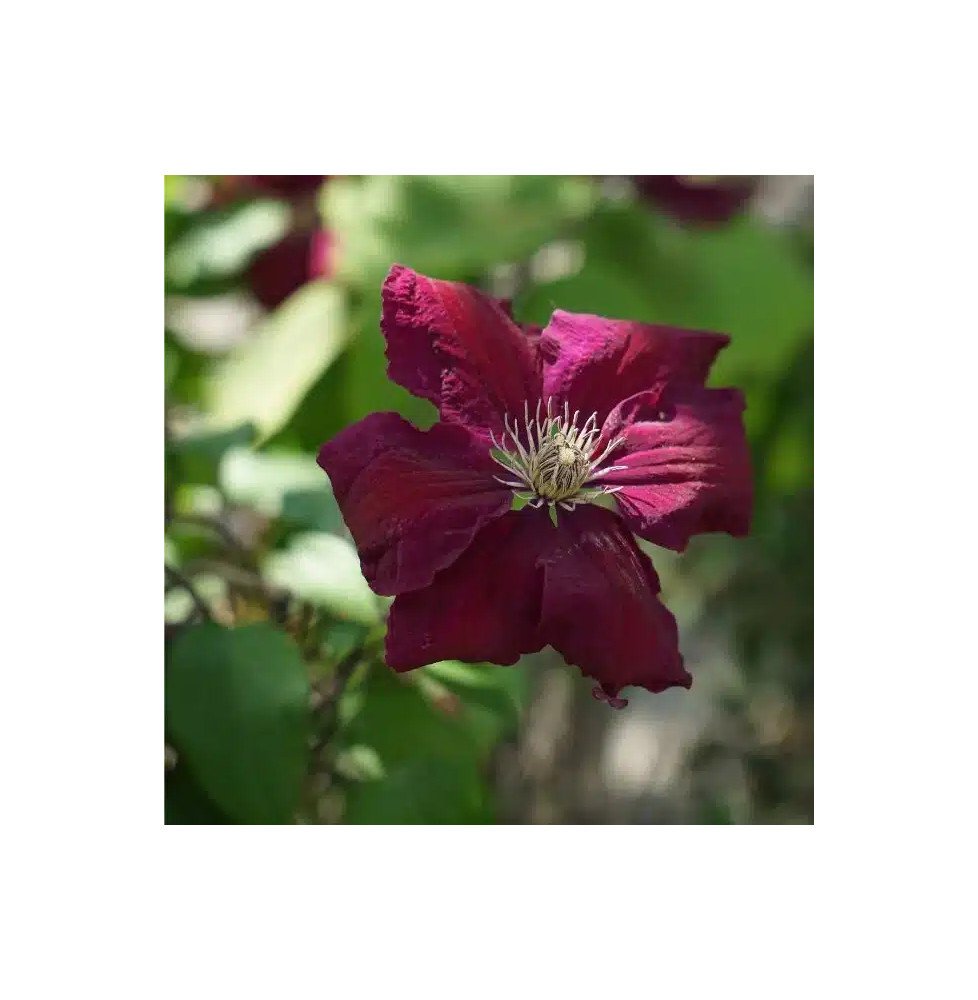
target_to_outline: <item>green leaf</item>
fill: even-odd
[[[554,308],[729,333],[732,343],[719,356],[711,381],[716,385],[738,380],[745,374],[757,373],[768,376],[783,367],[812,326],[813,288],[810,273],[792,247],[790,235],[750,215],[725,226],[709,228],[680,227],[635,205],[602,206],[582,229],[585,252],[585,265],[574,275],[531,287],[519,300],[518,315],[530,322],[547,323]]]
[[[319,494],[324,504],[335,504],[326,474],[317,466],[314,456],[283,452],[256,452],[249,449],[237,448],[228,451],[221,463],[219,471],[220,486],[229,499],[238,504],[251,507],[269,517],[277,517],[283,513],[288,494],[312,492]]]
[[[713,380],[719,384],[743,372],[777,373],[787,362],[812,326],[814,297],[811,275],[794,251],[788,234],[752,216],[745,216],[726,226],[698,230],[664,224],[657,233],[657,248],[663,263],[655,271],[655,295],[664,322],[730,333],[731,345],[719,355]]]
[[[362,744],[374,748],[389,771],[396,765],[419,756],[452,758],[467,757],[477,761],[482,753],[480,745],[466,726],[458,705],[449,705],[427,697],[412,677],[405,679],[383,666],[371,670],[363,692],[362,707],[345,727],[345,739],[351,745]]]
[[[380,780],[362,782],[348,791],[344,821],[349,824],[481,824],[493,821],[485,790],[477,772],[470,762],[448,758],[421,758],[404,761]]]
[[[190,628],[175,639],[169,651],[166,673],[166,726],[177,752],[207,796],[232,818],[241,823],[288,823],[299,801],[307,763],[310,730],[309,707],[310,691],[305,667],[294,644],[285,634],[264,623],[229,629],[210,623]]]
[[[351,746],[340,752],[337,757],[335,767],[337,773],[351,781],[381,780],[387,775],[380,757],[373,748],[364,746]]]
[[[169,825],[225,825],[229,823],[229,819],[206,795],[194,779],[183,762],[179,762],[173,770],[166,772],[164,783],[164,824]]]
[[[332,492],[327,484],[319,488],[288,491],[282,499],[281,519],[290,524],[341,535],[345,533],[345,526],[338,505]]]
[[[318,604],[340,619],[369,625],[379,622],[382,616],[380,602],[370,589],[362,574],[356,551],[350,541],[322,531],[298,534],[291,539],[286,550],[272,553],[265,561],[264,570],[269,581],[290,590],[298,596]]]
[[[371,671],[366,682],[341,701],[342,735],[348,746],[373,748],[383,766],[384,776],[348,791],[347,823],[487,822],[491,820],[491,797],[483,772],[493,746],[515,730],[527,691],[527,678],[520,667],[505,668],[446,661],[420,669],[403,678],[382,666]]]
[[[314,281],[305,285],[255,328],[250,336],[216,364],[209,373],[203,388],[207,412],[214,428],[226,428],[250,420],[263,438],[267,438],[285,425],[309,390],[341,352],[348,336],[343,293],[338,287],[325,281]]]
[[[433,680],[442,688],[458,697],[462,705],[461,716],[464,722],[483,750],[487,754],[499,740],[515,732],[519,724],[520,714],[528,696],[528,678],[522,666],[503,667],[489,664],[474,664],[457,661],[442,661],[423,668],[419,673],[424,677]]]
[[[249,422],[225,431],[197,433],[173,440],[168,448],[173,474],[179,482],[209,485],[217,485],[219,464],[225,453],[234,448],[240,448],[251,444],[255,438],[255,426]]]
[[[342,278],[373,288],[392,264],[398,262],[439,277],[465,277],[502,262],[523,260],[563,226],[588,214],[596,197],[595,185],[585,178],[545,176],[375,176],[360,178],[341,178],[331,181],[322,191],[322,206],[326,226],[336,234],[343,251],[340,264]]]
[[[216,211],[196,214],[173,234],[165,256],[166,290],[187,294],[207,294],[226,289],[241,273],[255,254],[285,235],[289,224],[289,207],[283,203],[271,200],[260,200],[233,205]]]

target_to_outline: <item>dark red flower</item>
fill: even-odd
[[[317,192],[326,179],[326,175],[252,175],[247,179],[256,188],[286,198],[293,198]]]
[[[664,211],[683,222],[696,223],[720,223],[728,221],[744,207],[756,189],[756,178],[747,176],[704,177],[666,175],[642,175],[631,177],[642,196],[653,202]]]
[[[395,596],[388,623],[387,663],[400,672],[446,658],[508,664],[549,644],[596,682],[595,696],[621,708],[620,689],[633,684],[655,692],[692,684],[679,652],[676,622],[660,601],[657,573],[630,533],[679,551],[692,535],[704,531],[748,532],[752,480],[742,420],[743,398],[736,389],[705,389],[705,379],[716,354],[729,340],[722,335],[556,311],[545,329],[519,327],[501,304],[467,285],[431,279],[396,265],[384,283],[382,322],[391,379],[437,406],[442,421],[422,432],[392,412],[375,414],[341,432],[318,453],[360,554],[362,570],[375,592]],[[621,515],[590,502],[612,494]]]
[[[256,298],[268,309],[275,308],[306,282],[315,277],[328,277],[332,269],[332,241],[329,233],[323,230],[315,230],[311,232],[294,232],[259,253],[248,268],[248,283]]]

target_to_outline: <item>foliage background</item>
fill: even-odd
[[[746,208],[721,223],[703,224],[627,178],[541,177],[169,177],[165,177],[166,579],[166,722],[165,817],[167,823],[674,823],[806,823],[812,821],[812,179],[761,177]],[[434,410],[387,380],[379,325],[381,280],[395,260],[437,277],[467,281],[513,301],[518,320],[545,323],[554,307],[724,331],[733,336],[710,381],[744,388],[758,496],[753,531],[747,540],[701,535],[682,556],[646,545],[662,578],[664,600],[676,616],[694,688],[654,695],[630,688],[628,709],[617,713],[590,698],[590,685],[548,649],[510,669],[443,662],[398,678],[381,662],[385,603],[368,589],[315,453],[327,437],[370,412],[391,408],[426,427]]]

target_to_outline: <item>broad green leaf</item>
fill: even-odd
[[[336,233],[342,250],[340,272],[344,278],[373,288],[393,262],[398,262],[439,277],[465,277],[502,262],[523,260],[563,226],[580,218],[590,210],[596,196],[595,184],[584,178],[544,176],[375,176],[360,178],[338,178],[322,189],[322,212],[328,229]]]
[[[326,281],[313,281],[302,287],[273,313],[257,325],[250,336],[214,366],[204,384],[206,409],[214,428],[225,428],[249,421],[256,426],[261,437],[267,438],[284,426],[307,393],[342,350],[348,334],[343,293],[337,286]]]
[[[179,762],[175,768],[165,773],[164,824],[169,825],[224,825],[229,823],[227,816],[209,799],[194,779],[183,762]]]
[[[404,678],[381,666],[372,670],[364,689],[361,708],[345,727],[345,738],[349,745],[363,744],[374,748],[389,771],[397,764],[421,756],[455,758],[467,756],[476,761],[481,755],[481,747],[467,728],[457,700],[434,701],[425,695],[412,676]]]
[[[346,539],[323,532],[310,532],[294,536],[284,551],[273,552],[266,560],[264,568],[267,580],[289,590],[300,597],[322,606],[335,618],[369,625],[379,622],[382,616],[381,605],[363,577],[355,549]]]
[[[519,300],[518,315],[528,321],[546,324],[554,308],[729,333],[732,344],[720,354],[711,381],[715,384],[735,381],[754,372],[768,376],[783,366],[811,327],[813,307],[812,277],[797,253],[788,234],[748,215],[726,226],[709,228],[681,227],[636,205],[602,207],[582,229],[586,260],[579,273],[548,283],[532,286]]]
[[[296,647],[286,635],[265,623],[229,629],[210,623],[190,628],[175,639],[168,653],[165,694],[167,731],[179,755],[208,797],[237,822],[248,823],[288,823],[297,805],[306,771],[310,728],[308,675]]]
[[[521,711],[527,697],[528,685],[525,671],[521,666],[504,667],[488,664],[474,664],[455,661],[442,661],[423,668],[418,672],[422,683],[448,692],[459,698],[461,719],[484,751],[488,753],[499,740],[514,733],[518,727]]]
[[[485,787],[476,769],[464,759],[418,757],[400,763],[379,780],[359,782],[348,791],[344,821],[349,824],[480,824],[492,822],[492,814],[488,804]]]
[[[720,330],[731,335],[731,344],[717,359],[714,381],[718,383],[745,371],[776,372],[784,366],[813,325],[814,294],[810,271],[799,258],[787,233],[755,217],[744,216],[729,225],[701,230],[664,224],[656,232],[657,247],[664,263],[655,270],[655,293],[663,321],[696,328]]]

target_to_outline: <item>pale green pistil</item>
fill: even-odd
[[[621,488],[596,485],[593,481],[606,473],[626,468],[622,466],[601,467],[601,463],[622,443],[621,437],[611,441],[596,458],[594,454],[600,435],[595,412],[579,429],[577,425],[578,411],[571,416],[566,403],[562,414],[553,415],[552,400],[547,400],[546,417],[541,417],[542,401],[538,403],[534,420],[530,418],[529,404],[525,402],[523,427],[514,419],[511,427],[508,415],[504,419],[506,434],[500,444],[493,435],[492,458],[514,478],[497,480],[513,489],[516,497],[536,508],[546,503],[552,508],[557,504],[569,511],[577,504],[590,501],[603,494],[613,493]]]

